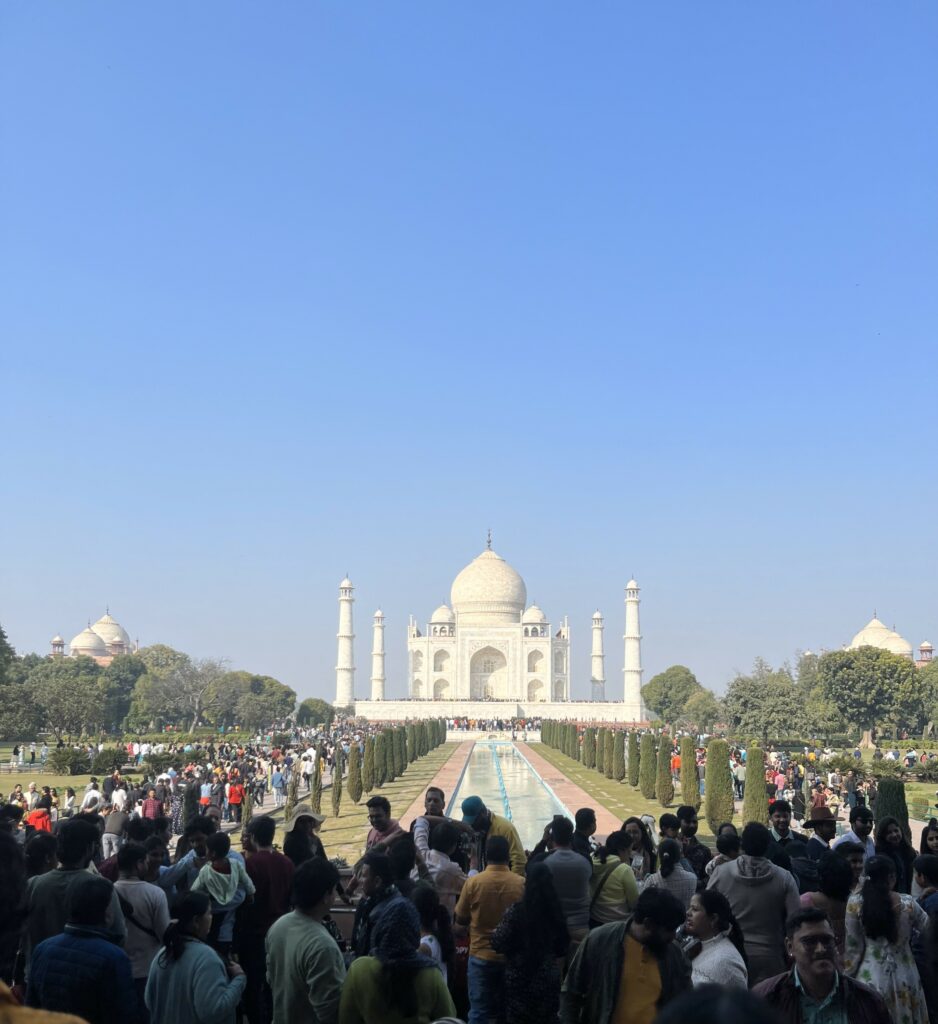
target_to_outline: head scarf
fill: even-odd
[[[417,910],[409,900],[403,897],[396,897],[387,901],[377,917],[372,937],[372,953],[386,968],[409,967],[417,969],[436,966],[435,961],[417,952],[420,942],[420,920]]]

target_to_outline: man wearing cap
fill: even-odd
[[[832,844],[833,849],[842,843],[851,842],[856,843],[864,847],[866,860],[875,855],[875,847],[872,837],[874,818],[872,811],[866,806],[858,805],[851,809],[849,815],[850,830],[842,836],[837,838]]]
[[[505,818],[497,815],[488,809],[479,796],[469,796],[461,803],[462,821],[471,827],[480,838],[480,869],[485,868],[485,845],[488,839],[494,837],[502,837],[508,842],[510,867],[514,873],[524,876],[527,858],[519,836],[513,824]]]
[[[836,835],[836,819],[831,809],[825,806],[813,809],[809,820],[805,822],[803,827],[813,830],[813,834],[806,845],[805,855],[811,859],[816,861],[820,860],[821,856],[830,849],[830,843]]]

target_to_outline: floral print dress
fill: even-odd
[[[929,927],[927,913],[909,896],[900,894],[898,938],[894,944],[884,937],[870,939],[865,935],[861,918],[863,899],[861,893],[855,893],[848,901],[846,913],[846,938],[844,960],[846,973],[876,990],[887,1003],[895,1024],[929,1024],[925,998],[911,946],[912,933],[923,932]]]

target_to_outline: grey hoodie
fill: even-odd
[[[783,972],[786,968],[784,949],[785,921],[800,909],[800,899],[797,884],[790,872],[771,863],[767,858],[742,855],[735,860],[721,865],[713,871],[707,886],[726,896],[743,933],[749,965],[749,982],[751,986],[764,979]]]

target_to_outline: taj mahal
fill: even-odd
[[[619,699],[607,700],[603,615],[597,610],[591,618],[591,701],[571,701],[571,629],[567,615],[553,624],[540,606],[528,603],[527,588],[520,574],[491,548],[491,537],[485,550],[457,574],[451,587],[449,604],[441,604],[422,628],[412,615],[406,627],[407,663],[407,699],[385,698],[385,616],[380,609],[374,613],[370,700],[355,697],[354,631],[353,626],[354,586],[348,577],[339,584],[339,623],[335,703],[341,707],[354,707],[356,715],[382,720],[443,716],[498,717],[574,717],[606,721],[641,722],[649,718],[641,697],[642,682],[639,586],[634,579],[626,583],[622,682]]]

